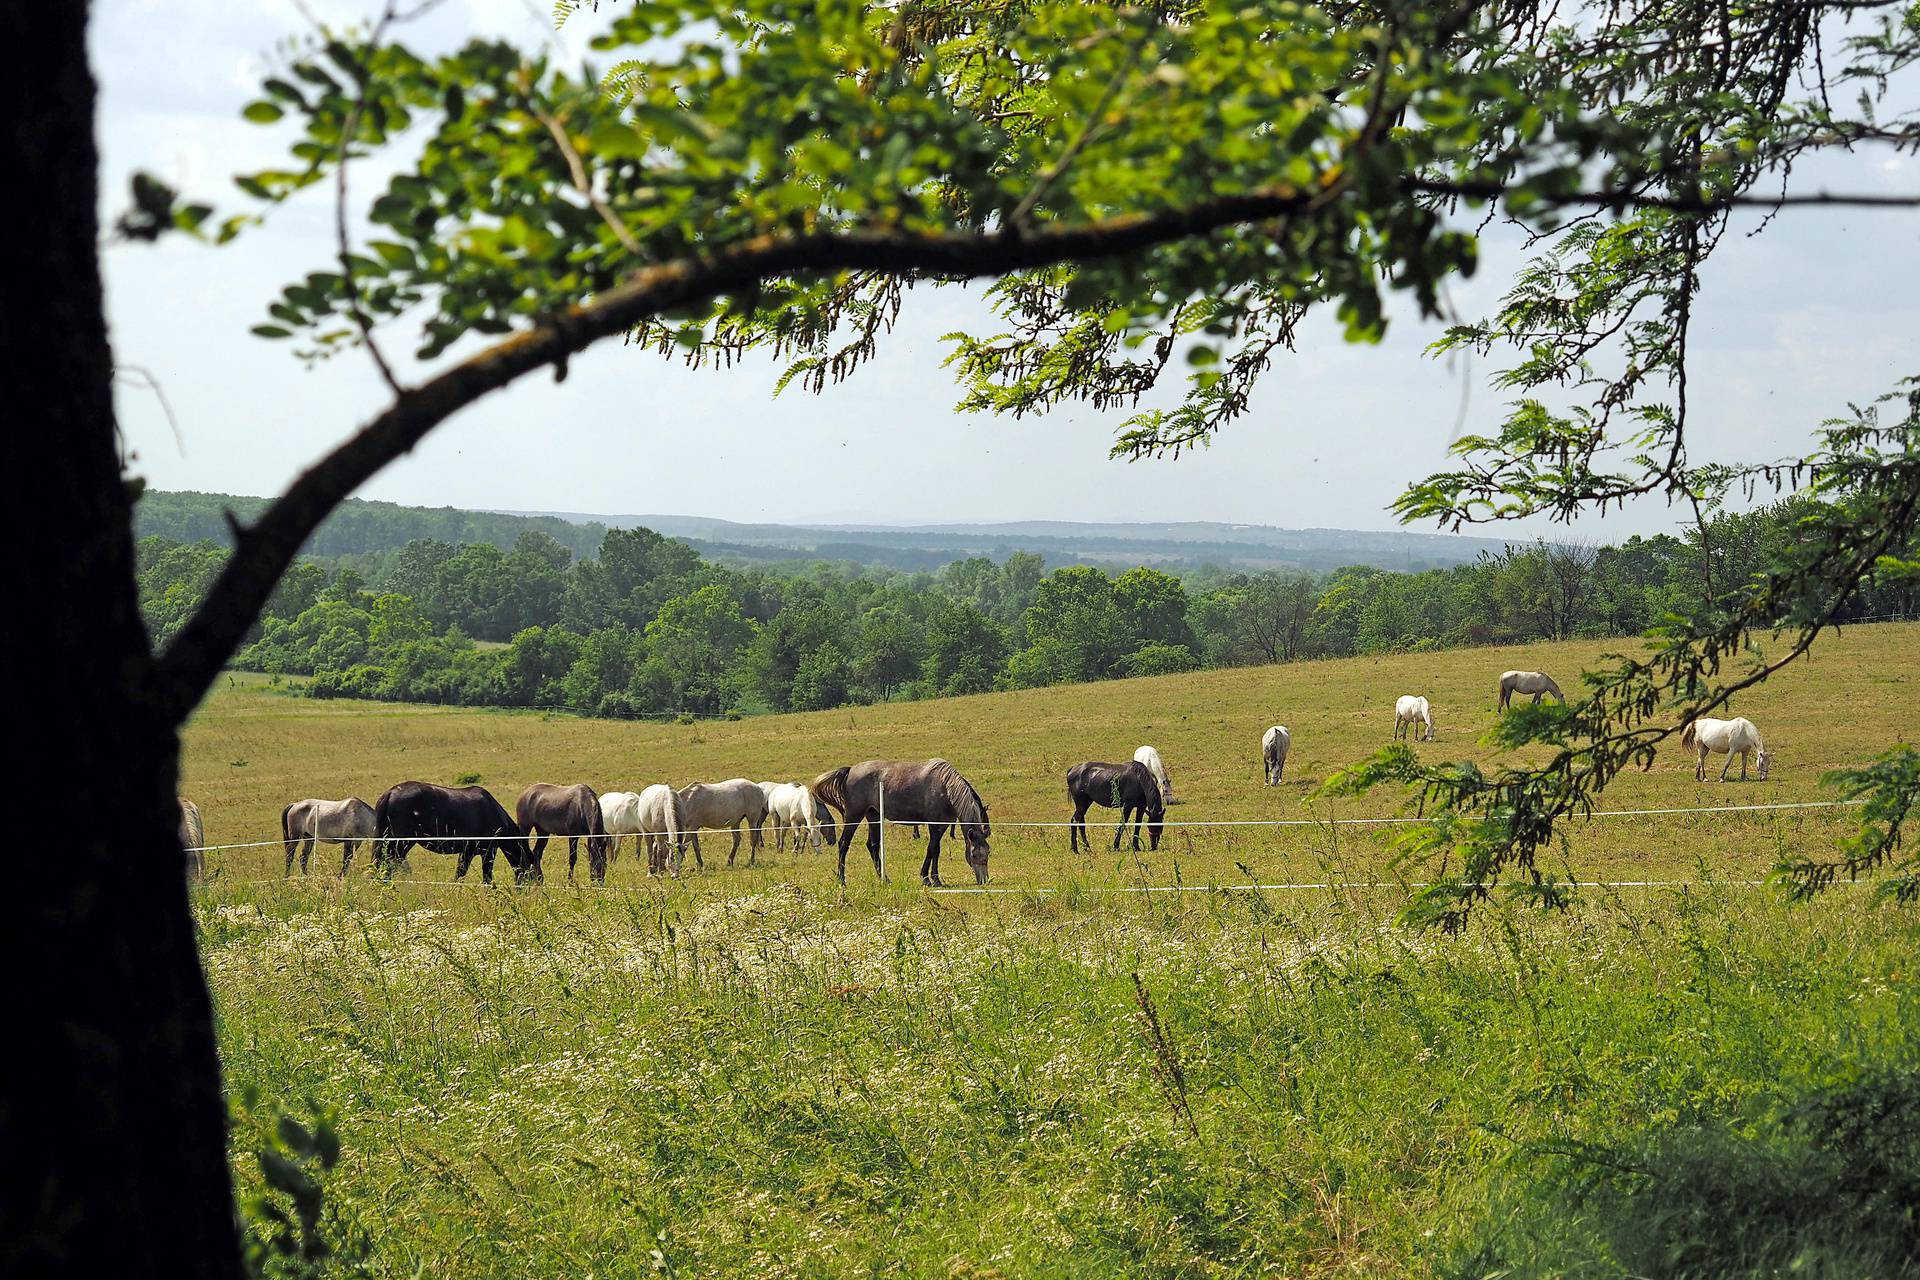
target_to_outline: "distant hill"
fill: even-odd
[[[451,543],[489,543],[509,550],[523,533],[535,531],[549,535],[583,558],[597,554],[606,526],[551,516],[510,514],[449,508],[428,508],[349,498],[325,521],[303,549],[308,556],[331,556],[376,553],[398,548],[415,539],[432,538]],[[185,491],[169,492],[148,490],[134,508],[138,537],[158,535],[183,542],[206,540],[230,546],[231,536],[226,517],[228,511],[244,522],[252,520],[267,503],[265,498]]]
[[[743,523],[708,517],[664,515],[595,515],[561,512],[482,511],[349,499],[321,527],[303,550],[311,556],[359,555],[390,551],[416,539],[433,538],[451,543],[484,542],[509,550],[523,533],[538,531],[554,538],[580,558],[595,557],[607,528],[645,527],[686,542],[710,560],[747,567],[820,560],[884,566],[903,571],[934,572],[954,560],[982,554],[1000,561],[1015,551],[1039,552],[1051,567],[1081,563],[1115,570],[1144,564],[1179,572],[1208,564],[1241,570],[1294,569],[1318,573],[1362,563],[1405,572],[1463,564],[1506,545],[1504,541],[1408,531],[1290,530],[1271,526],[1212,522],[1082,523],[1055,521],[899,526],[860,524],[825,526]],[[180,541],[230,542],[226,511],[245,521],[256,517],[266,499],[186,491],[147,491],[135,509],[139,536],[159,535]]]
[[[1192,568],[1207,563],[1248,570],[1291,568],[1320,573],[1357,563],[1410,572],[1471,562],[1483,551],[1499,551],[1507,541],[1411,531],[1294,530],[1262,525],[1212,522],[1085,523],[1043,520],[1000,523],[903,526],[856,524],[826,526],[742,523],[717,518],[653,514],[614,515],[544,512],[535,514],[617,527],[644,526],[687,541],[716,558],[768,559],[823,558],[889,564],[902,569],[934,569],[950,560],[978,554],[1001,558],[1015,550],[1040,552],[1050,564],[1155,565],[1169,569]]]

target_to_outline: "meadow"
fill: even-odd
[[[1392,923],[1400,889],[1261,890],[1250,883],[1393,879],[1390,827],[1172,828],[1159,854],[1068,856],[1063,821],[1066,766],[1158,745],[1176,781],[1171,821],[1395,816],[1401,800],[1382,793],[1335,808],[1307,797],[1330,772],[1387,740],[1394,694],[1421,691],[1435,702],[1440,738],[1421,753],[1487,760],[1495,674],[1512,665],[1571,674],[1613,644],[1581,643],[1301,664],[725,723],[662,725],[303,700],[243,676],[214,694],[188,731],[183,790],[203,806],[212,843],[273,840],[286,800],[475,774],[506,803],[536,779],[623,787],[735,775],[795,779],[866,756],[948,756],[993,806],[995,895],[930,895],[911,879],[919,846],[889,833],[890,882],[878,885],[856,850],[844,893],[812,851],[650,883],[629,850],[604,890],[566,885],[550,850],[543,888],[450,886],[451,860],[416,851],[407,875],[342,879],[327,845],[312,876],[281,880],[277,848],[221,851],[196,905],[236,1108],[235,1171],[251,1192],[280,1115],[330,1109],[345,1152],[325,1181],[333,1236],[372,1274],[1078,1276],[1903,1274],[1920,1244],[1908,1205],[1920,1171],[1920,1002],[1913,989],[1914,920],[1848,886],[1798,908],[1758,881],[1782,850],[1826,848],[1846,815],[1819,809],[1595,819],[1571,832],[1567,867],[1581,879],[1686,881],[1668,889],[1590,887],[1571,912],[1546,917],[1494,907],[1458,940],[1405,932]],[[1608,792],[1607,809],[1816,801],[1822,770],[1863,760],[1913,732],[1918,626],[1852,628],[1734,707],[1760,724],[1777,759],[1768,783],[1697,783],[1677,748]],[[1286,786],[1261,785],[1257,739],[1275,721],[1295,736]],[[1130,895],[1112,889],[1177,883],[1197,891]]]

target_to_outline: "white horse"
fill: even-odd
[[[1720,775],[1720,781],[1725,782],[1735,754],[1740,755],[1742,764],[1741,780],[1747,780],[1749,755],[1754,757],[1757,767],[1757,780],[1766,781],[1772,754],[1765,749],[1757,727],[1746,718],[1722,719],[1701,717],[1689,722],[1682,734],[1682,745],[1697,748],[1696,780],[1704,782],[1708,753],[1725,753],[1727,758]]]
[[[338,800],[311,798],[295,801],[283,810],[282,827],[285,856],[284,874],[290,877],[297,850],[303,876],[307,873],[310,856],[319,842],[343,845],[342,877],[347,873],[357,842],[374,840],[377,828],[373,807],[355,796]]]
[[[1133,759],[1145,766],[1153,776],[1160,790],[1163,803],[1169,805],[1175,802],[1171,781],[1160,755],[1152,745],[1141,745],[1134,754]]]
[[[1279,785],[1283,778],[1285,764],[1290,748],[1290,733],[1284,725],[1273,725],[1264,733],[1262,741],[1262,754],[1267,786]]]
[[[677,792],[667,784],[652,784],[637,796],[636,829],[647,852],[649,875],[657,875],[666,869],[671,854],[673,871],[678,872],[682,858],[684,824],[682,806]]]
[[[622,837],[626,835],[641,835],[643,831],[639,818],[640,795],[629,791],[601,792],[598,797],[604,828],[611,840],[609,860],[616,860]]]
[[[736,778],[717,783],[692,783],[677,792],[681,807],[680,818],[682,829],[689,832],[697,866],[704,869],[698,834],[699,829],[731,829],[733,838],[727,865],[733,866],[739,845],[741,824],[746,824],[750,831],[750,865],[754,864],[763,842],[762,827],[767,814],[767,796],[759,785],[745,778]]]
[[[1550,694],[1564,706],[1565,698],[1557,684],[1547,674],[1537,671],[1508,670],[1500,676],[1498,687],[1498,705],[1500,710],[1506,710],[1515,694],[1531,694],[1533,703],[1537,705],[1545,694]]]
[[[1395,714],[1394,735],[1396,739],[1402,736],[1403,726],[1409,729],[1417,722],[1425,725],[1425,740],[1430,741],[1434,740],[1434,719],[1428,699],[1424,696],[1404,695],[1397,699]],[[1414,736],[1417,741],[1420,735],[1415,730]]]
[[[791,830],[796,851],[808,843],[815,850],[822,848],[823,832],[816,800],[810,790],[804,786],[790,783],[762,784],[768,799],[768,816],[775,826],[776,850],[783,853],[787,834]]]
[[[205,863],[204,855],[205,837],[201,812],[195,803],[184,797],[177,797],[180,813],[178,835],[184,854],[186,872],[189,878],[197,879],[203,875]]]

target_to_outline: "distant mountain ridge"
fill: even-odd
[[[817,525],[737,522],[719,518],[660,514],[610,515],[562,512],[514,512],[623,528],[641,526],[711,547],[716,556],[762,548],[788,559],[798,553],[833,559],[866,559],[849,551],[919,553],[912,568],[926,567],[925,561],[985,554],[1000,557],[1017,549],[1043,553],[1050,563],[1153,564],[1176,569],[1210,563],[1241,569],[1292,568],[1320,572],[1363,563],[1396,570],[1418,570],[1471,562],[1484,552],[1499,552],[1509,541],[1423,532],[1284,528],[1256,524],[1201,521],[1119,523],[1040,520],[971,524],[894,525],[859,523]]]
[[[826,560],[885,566],[906,572],[934,572],[955,560],[982,554],[1000,560],[1017,551],[1039,553],[1051,567],[1081,564],[1116,570],[1144,564],[1181,572],[1209,564],[1236,570],[1292,569],[1318,573],[1360,564],[1407,572],[1453,566],[1505,547],[1505,541],[1409,531],[1295,530],[1254,524],[1199,521],[1122,523],[1039,520],[975,524],[894,525],[862,523],[812,525],[738,522],[714,517],[662,515],[607,515],[428,507],[350,498],[325,522],[302,551],[321,557],[387,552],[420,538],[489,543],[509,550],[523,533],[538,532],[554,538],[582,559],[596,556],[606,529],[644,527],[686,542],[709,559],[742,567],[766,567],[799,561]],[[189,491],[148,491],[134,508],[138,533],[182,541],[231,542],[227,511],[245,523],[257,516],[267,499]]]

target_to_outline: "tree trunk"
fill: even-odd
[[[8,405],[14,506],[30,524],[16,532],[11,632],[30,641],[13,672],[24,703],[10,735],[27,762],[14,776],[15,841],[6,901],[7,1047],[0,1055],[0,1273],[60,1276],[239,1275],[240,1260],[209,996],[197,957],[176,824],[177,728],[151,695],[152,663],[136,603],[129,495],[122,483],[98,262],[97,167],[84,0],[0,4],[0,167],[12,192],[0,214],[0,253],[7,293],[0,310],[0,369]]]

